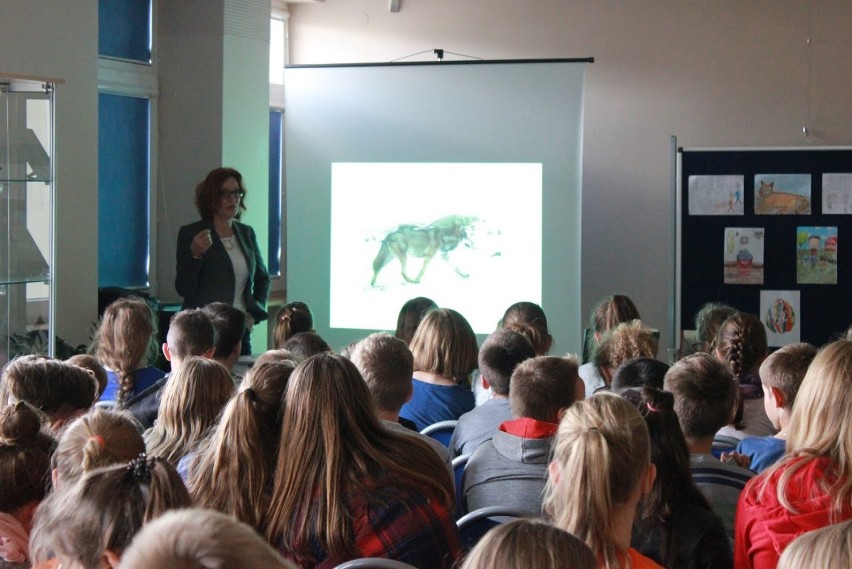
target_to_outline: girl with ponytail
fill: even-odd
[[[535,303],[523,301],[511,305],[506,311],[501,321],[501,328],[517,332],[526,337],[534,347],[537,356],[547,355],[553,343],[553,339],[548,330],[547,319],[543,309]]]
[[[275,348],[281,348],[286,340],[297,333],[306,332],[314,332],[313,319],[312,313],[308,305],[303,302],[295,301],[282,307],[278,313],[276,324],[273,333],[273,340]]]
[[[544,511],[554,524],[585,541],[596,555],[600,567],[607,569],[635,569],[656,568],[660,566],[630,547],[632,525],[640,499],[651,491],[657,471],[651,462],[650,439],[645,422],[635,407],[623,398],[609,393],[600,393],[592,398],[574,403],[566,412],[560,423],[545,492]]]
[[[294,361],[268,362],[251,368],[242,383],[239,391],[228,403],[216,428],[201,444],[196,455],[188,458],[187,486],[197,505],[229,514],[260,531],[262,517],[267,511],[281,430],[283,398],[289,378],[296,365]]]

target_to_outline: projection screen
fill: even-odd
[[[534,301],[544,307],[555,343],[552,353],[579,352],[582,333],[580,302],[580,242],[583,82],[586,59],[290,66],[285,71],[287,299],[305,301],[314,311],[316,330],[336,349],[375,330],[394,330],[399,309],[410,297],[425,296],[464,315],[479,335],[493,331],[506,308],[517,301]]]

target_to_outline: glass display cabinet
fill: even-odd
[[[18,78],[0,73],[0,366],[16,355],[32,353],[54,354],[54,276],[53,271],[54,231],[54,112],[55,82],[51,81]]]

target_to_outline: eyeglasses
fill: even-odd
[[[221,190],[217,193],[221,199],[233,198],[237,199],[241,199],[245,196],[245,192],[242,190],[237,190],[229,191],[225,190]]]

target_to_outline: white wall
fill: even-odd
[[[97,0],[3,0],[0,4],[0,72],[61,79],[65,82],[57,88],[55,121],[56,229],[55,259],[57,334],[74,345],[88,342],[90,325],[97,320],[98,181],[97,154],[97,27]]]
[[[584,322],[597,298],[617,292],[632,296],[648,324],[662,330],[663,347],[671,343],[670,312],[673,303],[674,229],[670,183],[670,135],[675,134],[682,147],[852,145],[852,40],[852,3],[847,0],[784,0],[692,2],[669,0],[579,0],[565,1],[519,0],[402,0],[400,13],[389,14],[387,0],[328,0],[324,3],[290,4],[291,64],[387,61],[435,48],[488,59],[595,57],[587,71],[584,155],[582,297]],[[802,134],[803,125],[811,132],[807,140]]]

